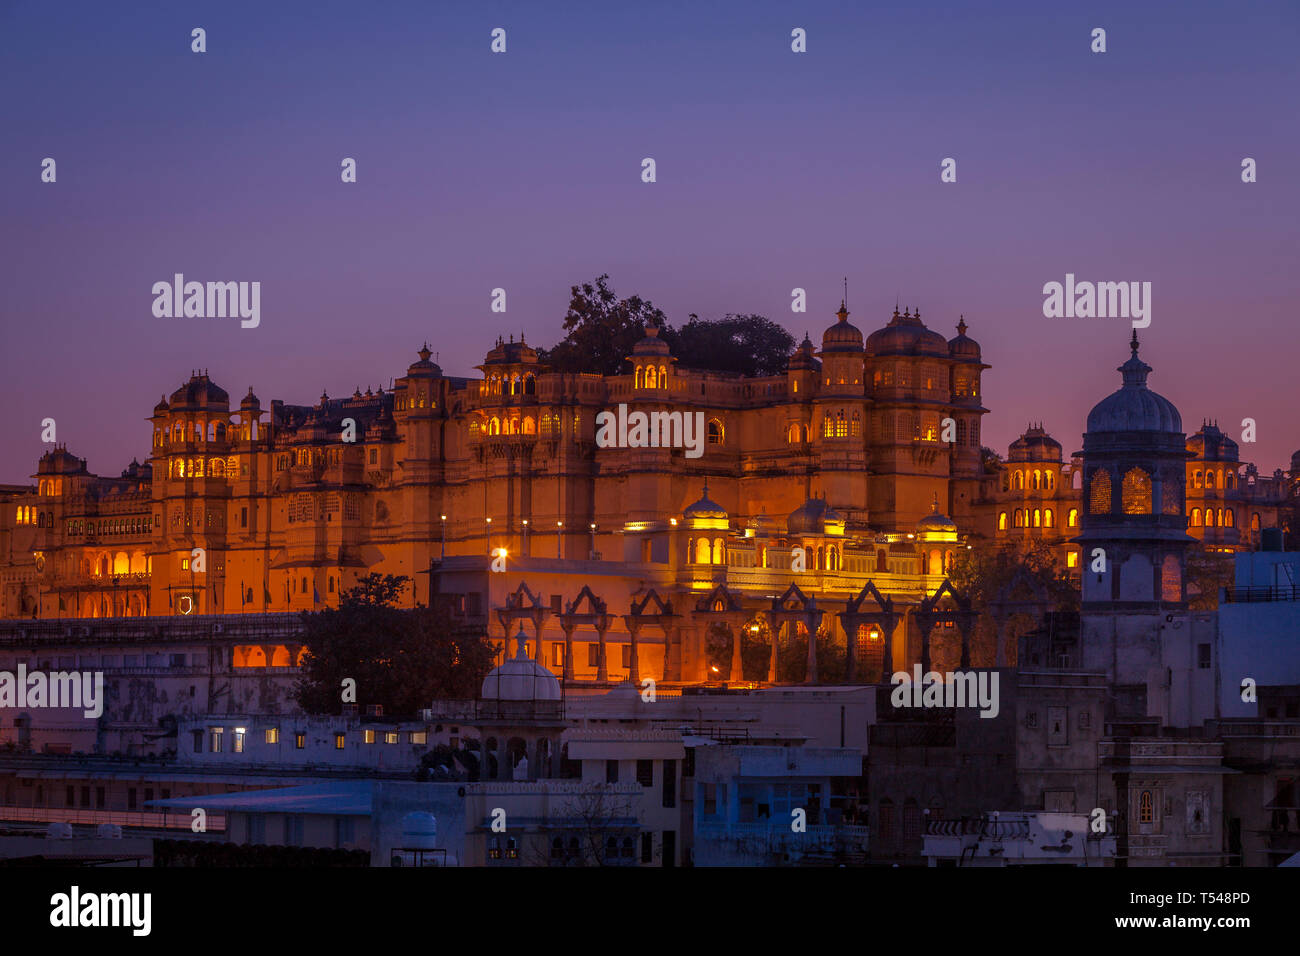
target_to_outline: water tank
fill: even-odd
[[[1281,528],[1273,527],[1262,529],[1261,536],[1261,550],[1267,552],[1279,552],[1283,551],[1283,533]]]
[[[66,822],[53,822],[48,825],[46,839],[71,839],[73,836],[73,829],[71,824]]]
[[[97,826],[97,837],[103,839],[122,839],[122,828],[120,825],[108,823],[102,823]]]
[[[434,849],[437,845],[437,824],[436,817],[431,813],[419,811],[413,811],[402,818],[401,846],[406,849]]]

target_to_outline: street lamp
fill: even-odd
[[[523,531],[523,542],[522,555],[526,556],[529,554],[528,541],[529,519],[522,519]]]
[[[491,542],[490,537],[492,518],[487,516],[485,519],[485,533],[486,543],[489,549],[491,553]]]
[[[445,560],[446,528],[447,514],[440,514],[441,526],[441,559]]]
[[[557,550],[556,555],[557,559],[562,558],[561,551],[562,546],[561,537],[563,525],[563,521],[558,519],[556,523],[557,529]]]
[[[597,525],[593,521],[589,526],[591,534],[590,554],[593,560],[596,551],[595,547],[596,541],[596,531]]]

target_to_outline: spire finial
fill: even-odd
[[[1132,337],[1130,345],[1133,353],[1136,357],[1139,347],[1139,343],[1136,328],[1133,328]]]
[[[844,291],[842,300],[845,306],[847,305],[847,277],[845,276],[843,281]]]

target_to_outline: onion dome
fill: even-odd
[[[240,409],[260,409],[260,402],[250,385],[247,395],[240,401]]]
[[[170,409],[166,399],[165,395],[162,396],[160,396],[160,402],[154,406],[153,412],[156,415],[164,414]]]
[[[943,533],[955,535],[958,529],[956,523],[950,518],[939,511],[937,492],[933,501],[931,514],[921,519],[916,525],[918,534],[930,534]]]
[[[977,342],[966,335],[967,326],[962,315],[957,326],[958,336],[948,341],[949,354],[956,359],[967,359],[976,362],[981,362],[981,349]]]
[[[65,446],[57,445],[54,449],[43,453],[38,462],[38,475],[53,474],[87,474],[86,461],[75,456],[68,452]]]
[[[1050,461],[1057,462],[1062,461],[1062,445],[1050,436],[1040,424],[1028,426],[1025,433],[1009,446],[1008,462]]]
[[[840,309],[837,313],[837,322],[831,326],[823,333],[821,350],[823,354],[830,352],[861,352],[863,348],[863,337],[861,332],[858,328],[847,321],[849,313],[843,300]]]
[[[805,337],[796,350],[790,357],[787,368],[788,371],[810,370],[815,371],[820,369],[820,363],[816,358],[813,344],[806,332]]]
[[[1088,415],[1087,432],[1091,434],[1113,432],[1146,432],[1183,433],[1181,418],[1177,409],[1170,401],[1149,389],[1146,384],[1147,375],[1153,370],[1138,358],[1138,340],[1135,329],[1130,347],[1132,352],[1130,359],[1118,368],[1123,377],[1123,386],[1095,406]]]
[[[408,367],[408,374],[423,373],[427,375],[430,374],[441,376],[441,368],[435,363],[429,360],[433,353],[428,348],[426,341],[417,353],[419,356],[419,360]]]
[[[866,353],[875,356],[896,354],[907,355],[931,355],[949,357],[949,343],[938,333],[928,329],[922,324],[919,309],[914,315],[907,309],[901,314],[895,309],[891,322],[885,328],[875,331],[866,341]]]
[[[1238,462],[1239,458],[1239,447],[1236,442],[1222,433],[1216,424],[1204,422],[1199,431],[1187,439],[1186,447],[1198,460]]]
[[[688,520],[726,521],[729,516],[722,506],[711,500],[708,495],[707,480],[704,485],[703,494],[700,499],[687,507],[683,513],[683,517]]]
[[[787,519],[787,532],[791,535],[819,535],[843,533],[844,518],[830,507],[825,498],[811,498],[790,514]]]
[[[538,700],[557,701],[561,699],[560,682],[550,670],[527,656],[525,635],[521,624],[516,638],[518,647],[515,657],[507,660],[488,673],[483,682],[480,697],[484,700],[513,701],[534,701]]]
[[[193,372],[191,378],[171,395],[169,401],[170,406],[208,407],[217,406],[228,409],[229,405],[229,395],[209,379],[206,370],[201,374],[197,371]]]
[[[670,356],[670,351],[668,344],[663,340],[658,338],[660,330],[659,326],[648,321],[644,328],[645,336],[635,344],[632,350],[633,356]]]

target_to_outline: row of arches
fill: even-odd
[[[1189,487],[1198,489],[1203,488],[1209,489],[1219,487],[1229,490],[1235,489],[1237,485],[1235,470],[1227,469],[1217,470],[1195,471],[1188,477]]]
[[[61,496],[63,493],[63,478],[45,478],[38,481],[38,494],[41,496]]]
[[[1008,474],[1005,490],[1053,490],[1056,486],[1056,480],[1055,471],[1051,469],[1022,469],[1016,469]]]
[[[1005,511],[999,513],[998,524],[998,531],[1007,531],[1009,518],[1013,528],[1052,528],[1056,527],[1056,520],[1054,510],[1050,508],[1042,509],[1017,509],[1009,513]],[[1072,508],[1067,511],[1067,527],[1073,528],[1078,526],[1078,510]]]
[[[149,533],[152,529],[152,519],[146,515],[127,518],[101,519],[86,521],[81,519],[69,521],[67,531],[70,536],[80,536],[86,533],[97,536],[116,534],[136,535]]]
[[[1189,518],[1189,527],[1235,527],[1235,513],[1232,508],[1220,509],[1207,508],[1203,510],[1198,507],[1192,509]],[[1252,527],[1255,527],[1254,522],[1258,520],[1258,514],[1252,520]]]
[[[516,374],[507,375],[490,375],[486,381],[486,393],[501,395],[535,395],[537,390],[536,379],[533,373]]]
[[[635,388],[641,389],[668,388],[668,371],[666,365],[660,365],[656,371],[655,365],[646,365],[635,368]]]

